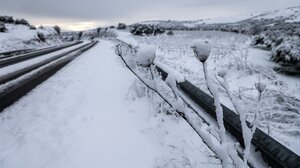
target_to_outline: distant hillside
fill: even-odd
[[[300,22],[300,6],[295,6],[297,7],[293,7],[277,10],[265,12],[259,12],[248,14],[229,17],[225,17],[206,19],[199,20],[193,21],[169,21],[171,20],[165,21],[161,20],[155,21],[147,21],[136,23],[139,24],[145,24],[158,25],[167,29],[184,29],[186,28],[191,29],[195,29],[199,28],[204,27],[207,25],[213,25],[218,24],[216,25],[231,24],[236,24],[240,23],[251,22],[268,21],[268,23],[281,22]]]
[[[253,13],[248,15],[242,15],[238,16],[191,21],[147,21],[134,24],[130,26],[133,31],[132,32],[136,35],[136,30],[142,30],[138,35],[146,35],[145,31],[154,27],[157,29],[178,30],[191,30],[214,31],[219,31],[239,33],[246,34],[252,36],[252,45],[258,47],[264,48],[272,51],[272,55],[271,59],[278,63],[285,65],[300,65],[300,6],[266,12]]]

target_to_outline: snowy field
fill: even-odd
[[[151,44],[157,47],[157,61],[161,62],[172,68],[178,72],[184,75],[186,79],[190,81],[198,87],[208,93],[205,83],[202,67],[199,61],[197,61],[191,48],[191,43],[195,40],[201,39],[210,42],[213,46],[211,54],[208,60],[208,67],[210,75],[215,79],[219,71],[225,69],[228,75],[230,88],[238,99],[239,103],[245,111],[251,114],[256,110],[253,107],[261,106],[260,128],[298,154],[300,154],[300,146],[299,142],[300,138],[300,83],[299,76],[287,76],[274,72],[273,69],[277,65],[269,60],[270,52],[250,47],[250,39],[248,36],[231,33],[208,31],[203,32],[199,31],[176,31],[174,36],[161,35],[155,36],[132,36],[123,31],[118,38],[134,45]],[[254,85],[259,80],[267,84],[267,89],[263,92],[261,101],[257,104],[258,95]],[[219,86],[219,90],[222,94],[222,102],[227,106],[233,109],[224,89],[222,89],[217,80],[214,80],[215,85]]]
[[[146,95],[143,86],[126,68],[114,52],[114,44],[110,42],[101,40],[99,44],[69,64],[48,80],[40,85],[26,96],[0,114],[0,164],[1,168],[65,167],[79,168],[86,167],[91,168],[95,167],[111,168],[128,167],[132,168],[151,167],[171,168],[176,167],[220,167],[220,161],[215,158],[213,154],[189,126],[181,119],[173,115],[167,115],[161,112]]]

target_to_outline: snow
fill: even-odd
[[[130,36],[128,32],[120,31],[117,32],[118,36],[116,38],[122,41],[126,41],[127,43],[133,46],[138,46],[138,44],[136,40]]]
[[[198,41],[194,41],[191,45],[191,47],[193,50],[197,59],[201,61],[201,62],[205,62],[208,58],[210,54],[211,50],[211,46],[208,41],[204,41],[200,40],[202,41],[196,40]]]
[[[255,84],[259,78],[268,86],[263,93],[261,101],[262,105],[262,113],[266,114],[266,121],[259,124],[258,128],[266,132],[269,124],[271,128],[271,136],[281,143],[285,145],[298,154],[300,153],[299,148],[295,148],[298,144],[300,132],[299,133],[300,116],[299,112],[300,108],[300,82],[298,76],[288,76],[274,72],[272,68],[279,66],[269,60],[271,53],[266,51],[255,48],[251,48],[248,43],[249,37],[243,35],[223,32],[211,31],[176,31],[174,36],[170,37],[163,35],[145,37],[133,36],[139,44],[151,44],[159,46],[157,50],[157,56],[154,63],[160,62],[169,67],[169,71],[175,71],[183,76],[188,80],[207,93],[209,93],[205,85],[202,67],[195,57],[193,51],[190,46],[191,41],[198,40],[209,41],[213,44],[210,55],[208,59],[208,70],[213,76],[217,76],[218,72],[225,69],[227,73],[228,82],[232,90],[233,95],[238,98],[238,103],[247,111],[252,115],[254,112],[253,107],[257,107],[257,101],[258,93],[255,88]],[[222,103],[233,110],[234,109],[225,91],[219,86],[220,97]],[[249,48],[248,56],[244,51]],[[213,83],[219,83],[213,78]],[[245,68],[245,59],[247,64]]]
[[[255,12],[253,13],[240,15],[234,16],[219,17],[215,18],[204,19],[196,22],[195,24],[212,24],[229,23],[233,23],[245,20],[251,18],[253,16],[260,14],[260,12]]]
[[[137,64],[139,65],[146,66],[144,67],[150,66],[153,62],[155,58],[156,54],[156,47],[152,45],[141,45],[137,53]]]
[[[300,6],[295,6],[297,7],[293,7],[282,9],[269,12],[265,12],[260,15],[252,18],[258,20],[263,19],[284,19],[288,22],[295,22],[299,21],[300,15]]]
[[[49,79],[13,105],[3,111],[0,115],[0,167],[6,168],[23,167],[33,168],[38,167],[111,167],[165,167],[170,168],[175,166],[216,167],[221,163],[212,157],[213,154],[186,123],[174,116],[158,113],[147,97],[137,95],[141,84],[137,82],[135,78],[114,53],[113,43],[102,40],[99,44],[69,64]]]
[[[8,31],[4,33],[0,33],[0,52],[11,51],[11,50],[22,49],[29,49],[52,45],[55,44],[61,44],[62,42],[55,31],[52,27],[45,27],[42,29],[38,28],[35,30],[30,30],[28,26],[22,25],[9,24],[5,24],[6,27]],[[38,42],[37,32],[38,33],[39,32],[43,33],[46,36],[51,36],[51,39],[47,39],[46,43]]]

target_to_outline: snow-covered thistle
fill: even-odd
[[[191,48],[193,49],[195,57],[201,62],[204,63],[208,58],[210,54],[211,49],[211,45],[206,41],[196,41],[192,43]]]
[[[211,45],[206,41],[197,41],[192,44],[191,48],[193,49],[195,57],[202,63],[205,78],[207,87],[214,99],[214,104],[216,108],[216,113],[219,130],[220,138],[220,149],[222,152],[221,158],[223,167],[228,167],[229,165],[228,154],[229,156],[226,134],[223,118],[223,110],[220,101],[219,95],[217,89],[213,85],[210,80],[208,75],[207,64],[207,60],[210,54],[211,49]]]
[[[140,46],[140,50],[138,50],[137,55],[137,64],[141,66],[148,67],[150,67],[153,63],[154,60],[156,56],[156,47],[152,45],[145,45],[141,47]]]
[[[255,82],[255,87],[256,89],[259,93],[258,102],[261,98],[261,96],[262,92],[266,89],[266,84],[260,80],[260,77],[259,80],[256,84]]]
[[[244,163],[243,167],[247,167],[247,164],[250,152],[251,145],[251,141],[256,130],[258,123],[258,111],[256,108],[253,122],[248,126],[246,116],[246,114],[240,106],[237,100],[233,95],[230,90],[227,78],[227,72],[224,70],[222,70],[218,72],[218,77],[219,75],[222,79],[223,77],[223,82],[222,82],[217,78],[218,81],[225,90],[229,97],[236,111],[239,115],[241,123],[243,136],[245,148],[244,152],[244,156],[243,161],[244,159]],[[259,93],[259,97],[258,101],[260,100],[261,94],[264,90],[265,90],[266,86],[265,84],[260,82],[260,79],[259,82],[255,84],[255,86]]]

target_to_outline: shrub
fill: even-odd
[[[112,29],[104,28],[106,29],[102,29],[99,33],[98,36],[101,37],[107,38],[106,37],[110,38],[114,38],[118,36],[118,34],[116,30]]]
[[[56,31],[58,35],[61,35],[61,28],[58,26],[56,25],[53,27],[55,31]]]
[[[137,24],[135,25],[134,25],[130,31],[133,35],[142,35],[140,36],[147,35],[154,35],[161,34],[165,32],[165,29],[161,27],[159,27],[156,25],[149,25]]]
[[[6,32],[7,30],[5,26],[5,24],[1,23],[0,24],[0,32]]]
[[[24,19],[19,19],[21,20],[17,19],[15,20],[15,24],[18,24],[30,26],[29,22],[28,21]]]
[[[78,36],[78,40],[80,40],[83,34],[83,33],[84,32],[80,31],[77,36]]]
[[[167,32],[167,35],[174,35],[174,32],[171,30]]]
[[[126,24],[124,23],[119,23],[117,29],[126,29]]]
[[[45,42],[46,42],[46,39],[44,34],[40,32],[38,32],[37,35],[40,41]]]
[[[8,16],[0,16],[0,21],[6,23],[14,23],[15,22],[13,18],[14,17]]]
[[[99,34],[102,28],[100,27],[96,29],[97,33],[98,37],[99,35]]]
[[[279,63],[286,65],[292,65],[299,64],[300,62],[300,38],[298,37],[289,37],[283,39],[280,45],[279,45],[275,48],[272,51],[272,55],[271,59],[276,62]]]
[[[261,31],[262,33],[262,27],[261,27],[258,25],[254,25],[250,27],[248,31],[248,34],[251,35],[258,35]]]

